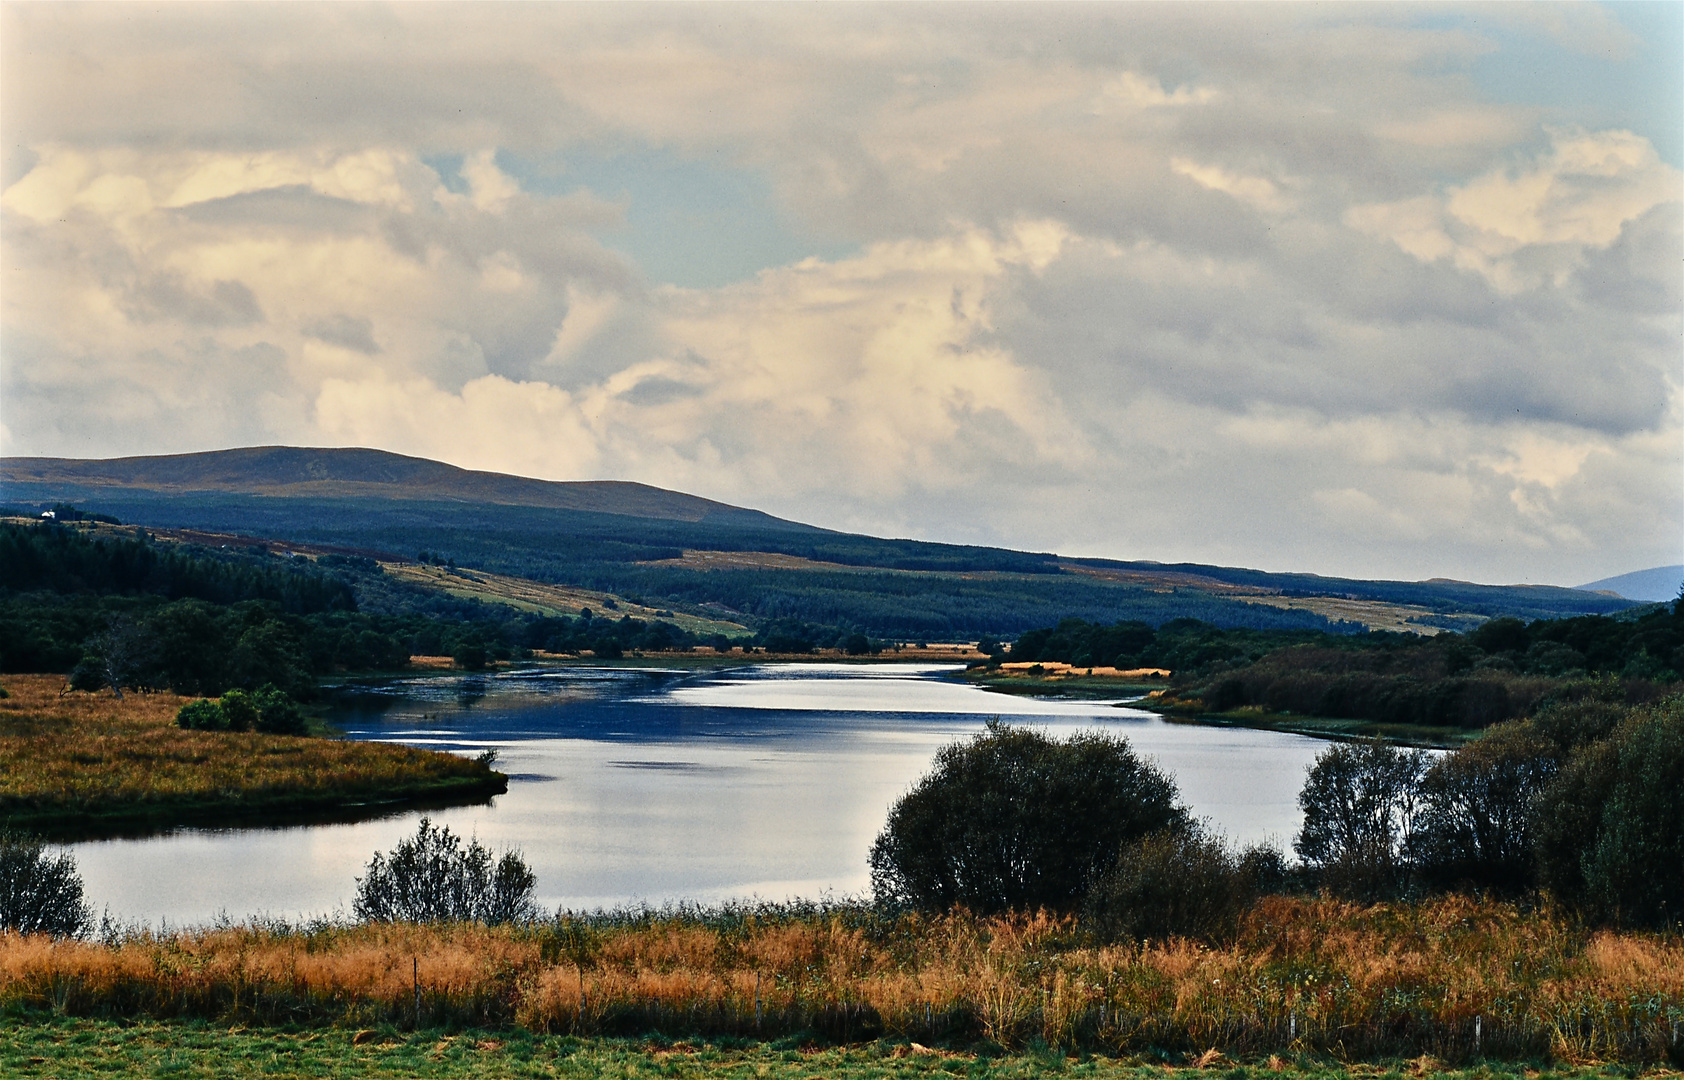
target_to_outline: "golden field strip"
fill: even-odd
[[[1479,1058],[1662,1064],[1675,1054],[1684,1010],[1684,939],[1677,934],[1591,932],[1553,914],[1464,899],[1366,907],[1327,900],[1270,898],[1253,908],[1234,941],[1214,948],[1183,940],[1111,945],[1092,942],[1069,920],[1045,917],[890,917],[858,908],[803,914],[561,918],[532,927],[406,924],[230,927],[119,935],[106,943],[0,936],[0,1009],[81,1017],[400,1030],[477,1027],[592,1038],[660,1032],[669,1037],[795,1038],[854,1045],[887,1040],[964,1049],[1053,1047],[1091,1053],[1257,1061],[1269,1054],[1323,1054],[1346,1060],[1426,1056],[1451,1063]]]
[[[507,782],[483,764],[447,754],[392,745],[325,738],[182,730],[174,718],[187,699],[170,693],[129,693],[119,700],[109,694],[63,693],[65,678],[51,675],[10,675],[2,681],[9,696],[0,700],[0,824],[59,834],[213,818],[331,811],[356,804],[469,799],[504,791]]]
[[[661,619],[697,635],[723,634],[729,637],[747,636],[750,632],[747,626],[721,619],[711,619],[684,613],[658,614],[659,609],[637,604],[611,594],[568,586],[554,585],[477,570],[455,570],[415,563],[381,562],[382,568],[396,580],[446,593],[464,599],[476,599],[548,616],[576,616],[582,607],[591,607],[596,614],[617,617],[631,616],[645,620]],[[605,606],[610,599],[617,605],[613,610]]]

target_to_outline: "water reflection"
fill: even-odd
[[[1173,774],[1193,812],[1239,840],[1288,839],[1299,823],[1294,800],[1306,768],[1323,744],[1302,737],[1268,732],[1171,724],[1151,714],[1105,702],[1075,702],[992,695],[951,679],[942,665],[757,665],[720,672],[579,668],[460,677],[406,679],[345,689],[338,718],[350,737],[432,747],[470,755],[495,748],[511,789],[487,805],[432,811],[433,819],[494,846],[519,846],[537,873],[542,903],[577,907],[675,899],[712,900],[756,894],[771,898],[866,890],[865,856],[894,799],[924,773],[939,746],[977,732],[991,715],[1060,733],[1097,727],[1122,735]],[[417,812],[387,819],[274,830],[194,830],[150,839],[81,844],[75,848],[91,898],[120,917],[181,922],[228,916],[322,914],[346,908],[368,856],[413,832]]]

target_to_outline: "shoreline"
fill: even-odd
[[[965,672],[964,680],[987,691],[1004,694],[1096,701],[1136,694],[1115,704],[1154,713],[1167,722],[1201,726],[1239,728],[1295,734],[1332,742],[1379,740],[1389,744],[1418,749],[1451,750],[1478,739],[1483,731],[1446,727],[1432,727],[1268,712],[1255,708],[1242,708],[1220,713],[1187,709],[1159,703],[1149,695],[1168,686],[1167,680],[1144,681],[1112,677],[1065,674],[1040,675],[982,673]]]

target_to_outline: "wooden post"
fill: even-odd
[[[412,956],[412,980],[415,1024],[415,1028],[418,1032],[421,1027],[421,1005],[418,976],[418,957]]]
[[[761,972],[757,971],[756,975],[754,1004],[755,1012],[755,1028],[757,1032],[761,1029],[762,1021]]]

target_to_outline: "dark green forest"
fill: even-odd
[[[0,523],[0,671],[75,673],[78,683],[216,695],[230,688],[254,689],[269,684],[306,698],[323,675],[399,669],[414,655],[451,655],[469,669],[522,655],[531,648],[574,653],[588,648],[601,657],[703,645],[670,622],[607,618],[585,611],[572,618],[543,618],[503,606],[456,598],[391,581],[372,558],[328,555],[318,560],[277,556],[259,545],[237,550],[168,544],[117,535],[93,537],[63,525]]]
[[[309,697],[318,679],[338,673],[387,671],[404,667],[412,656],[450,656],[469,670],[528,655],[532,650],[576,654],[588,651],[600,658],[710,647],[722,651],[738,646],[785,653],[838,647],[859,655],[882,646],[852,626],[768,618],[750,639],[701,638],[672,623],[583,609],[571,617],[543,616],[394,581],[371,557],[329,554],[316,559],[279,556],[260,544],[238,549],[215,549],[112,534],[92,536],[59,524],[0,523],[0,671],[70,673],[79,687],[168,688],[179,693],[215,695],[229,688],[254,689],[271,684],[297,697]]]
[[[1058,661],[1079,666],[1164,667],[1176,673],[1163,703],[1216,714],[1249,706],[1272,712],[1397,724],[1476,728],[1528,715],[1547,704],[1583,693],[1583,684],[1599,682],[1631,701],[1652,700],[1684,675],[1684,602],[1651,605],[1620,615],[1524,621],[1510,617],[1490,620],[1468,634],[1444,633],[1432,637],[1384,632],[1334,634],[1303,631],[1225,629],[1185,619],[1154,627],[1134,620],[1107,625],[1072,619],[1020,634],[1009,655],[1012,661]]]

